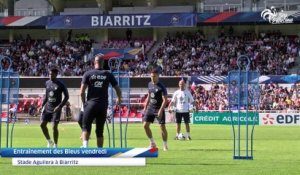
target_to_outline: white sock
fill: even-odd
[[[53,148],[57,148],[57,144],[54,144]]]
[[[83,146],[84,148],[88,148],[88,141],[86,140],[83,141]]]
[[[176,136],[179,136],[180,133],[176,133]]]
[[[51,141],[53,140],[49,139],[46,141],[50,144],[53,142]]]
[[[167,145],[167,141],[163,141],[163,145]]]
[[[185,134],[188,136],[190,136],[190,133],[188,132]]]
[[[149,138],[149,141],[152,143],[154,143],[154,139],[153,138]]]

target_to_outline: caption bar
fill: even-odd
[[[148,157],[158,157],[158,149],[156,148],[100,148],[3,148],[0,152],[1,157],[35,157],[69,157],[67,158],[74,157],[104,157],[125,158]]]
[[[12,158],[12,165],[15,166],[145,166],[146,162],[145,158]]]

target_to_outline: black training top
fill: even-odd
[[[69,98],[69,96],[68,91],[66,87],[61,81],[57,80],[51,81],[53,80],[49,80],[45,82],[46,90],[46,96],[43,102],[43,106],[46,105],[44,109],[48,112],[53,112],[54,108],[58,106],[59,106],[63,107],[67,102]],[[62,93],[64,94],[64,98],[62,102],[62,99]]]
[[[162,83],[158,82],[157,84],[152,84],[154,83],[150,82],[148,84],[148,91],[150,95],[150,100],[148,108],[159,109],[161,107],[163,100],[163,96],[167,96],[167,91],[165,87]]]
[[[109,72],[104,70],[92,69],[94,70],[87,71],[83,76],[82,81],[81,83],[86,85],[88,86],[87,99],[89,101],[93,101],[101,103],[108,104],[108,88],[110,83],[113,87],[118,85],[118,83],[112,73]]]

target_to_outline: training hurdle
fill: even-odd
[[[13,141],[13,135],[14,125],[16,121],[16,114],[18,102],[19,90],[19,74],[15,72],[11,69],[12,62],[10,58],[6,56],[2,55],[0,55],[0,115],[1,113],[0,122],[0,149],[3,147],[12,147]],[[2,130],[2,123],[6,128],[3,135]],[[2,134],[5,138],[3,143],[2,136]],[[10,125],[12,125],[11,129]]]
[[[122,148],[124,147],[127,148],[127,138],[128,120],[130,109],[130,78],[128,73],[126,72],[121,72],[120,69],[122,61],[122,59],[120,58],[110,58],[108,62],[109,67],[111,72],[113,73],[117,80],[122,92],[122,100],[121,104],[117,105],[116,104],[116,97],[117,97],[112,87],[109,88],[109,108],[111,108],[111,123],[110,121],[112,131],[110,133],[110,129],[108,120],[106,120],[106,127],[108,132],[109,146],[115,148],[115,147]],[[116,124],[120,125],[119,126],[119,138],[120,136],[119,146],[116,145]],[[121,108],[127,108],[127,110],[123,114]],[[118,107],[119,108],[117,112],[114,111],[114,107]],[[125,125],[124,127],[122,126]]]
[[[228,75],[228,96],[229,108],[231,119],[233,135],[233,159],[242,159],[253,160],[253,144],[254,130],[255,122],[258,121],[258,112],[260,92],[259,85],[259,71],[250,71],[250,61],[249,57],[245,55],[238,56],[237,64],[239,69],[236,71],[230,71]]]

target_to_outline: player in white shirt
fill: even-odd
[[[187,140],[191,140],[190,133],[190,128],[189,124],[190,122],[190,118],[189,113],[191,109],[190,110],[191,103],[193,107],[194,105],[194,100],[189,90],[185,89],[185,82],[184,80],[180,80],[179,83],[179,88],[178,90],[174,92],[173,96],[168,108],[170,113],[174,111],[176,116],[176,135],[175,139],[178,140],[180,135],[182,118],[184,119],[184,121],[186,128],[186,138]]]

